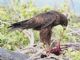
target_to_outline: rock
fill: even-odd
[[[12,52],[2,48],[0,48],[0,60],[26,60],[30,57],[27,55],[16,52]]]
[[[0,48],[0,60],[73,60],[71,58],[67,56],[62,54],[63,55],[57,56],[53,54],[49,54],[51,55],[49,56],[42,55],[42,59],[41,57],[41,54],[43,53],[38,54],[39,51],[35,53],[28,54],[24,54],[18,51],[15,51],[15,52],[7,50],[3,48]],[[29,57],[29,55],[30,55],[30,56]]]

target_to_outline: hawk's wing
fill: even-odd
[[[49,23],[43,24],[45,25],[41,27],[41,29],[45,28],[53,23],[55,20],[52,20],[48,22]]]
[[[45,20],[47,20],[43,26],[40,28],[42,29],[52,25],[52,23],[53,25],[55,21],[58,20],[59,20],[57,16],[55,15],[52,16],[47,18],[46,16],[47,19]]]

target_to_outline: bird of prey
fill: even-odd
[[[50,47],[50,43],[51,43],[51,33],[52,33],[52,27],[55,27],[55,26],[60,25],[64,28],[64,31],[66,28],[68,24],[68,20],[67,17],[63,14],[57,11],[51,10],[52,11],[44,12],[44,13],[41,13],[29,19],[23,21],[17,22],[17,23],[14,23],[11,26],[8,27],[12,29],[15,29],[15,30],[19,28],[19,29],[29,29],[31,28],[40,32],[40,40],[45,46],[46,49],[50,49],[51,47]],[[58,44],[59,45],[59,44]],[[59,46],[58,47],[59,47]]]

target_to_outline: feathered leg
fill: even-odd
[[[49,28],[41,29],[40,32],[40,38],[41,42],[43,42],[44,47],[47,53],[48,52],[49,53],[51,49],[50,45],[51,41],[51,27],[47,27]]]

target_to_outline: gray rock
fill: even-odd
[[[0,48],[0,60],[28,60],[29,56],[27,55],[16,52],[12,52],[2,48]]]

